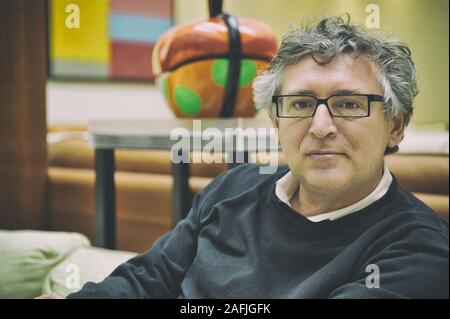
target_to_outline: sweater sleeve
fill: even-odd
[[[105,279],[100,283],[96,284],[91,282],[85,284],[81,290],[68,296],[68,298],[75,299],[100,298],[177,298],[180,293],[180,285],[196,254],[197,246],[197,238],[199,230],[199,219],[198,204],[200,193],[195,197],[193,205],[187,217],[178,223],[174,229],[156,241],[149,251],[133,258],[118,267]]]
[[[331,293],[330,298],[385,298],[449,298],[448,233],[434,229],[422,227],[414,230],[401,240],[391,243],[367,261],[354,281],[345,284]],[[376,277],[379,270],[379,281]]]

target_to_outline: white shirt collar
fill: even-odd
[[[385,162],[383,175],[377,187],[368,195],[354,204],[334,211],[313,216],[307,217],[310,221],[319,222],[328,219],[332,221],[362,209],[368,206],[382,197],[386,194],[393,180],[392,176]],[[282,177],[276,182],[275,193],[279,200],[285,203],[291,208],[290,199],[295,195],[300,185],[293,175],[291,171],[290,171]]]

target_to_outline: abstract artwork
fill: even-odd
[[[50,0],[49,5],[49,66],[51,79],[72,80],[109,80],[132,81],[152,81],[154,78],[151,66],[151,57],[154,44],[163,33],[173,25],[173,0]]]

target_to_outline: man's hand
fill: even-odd
[[[64,297],[56,293],[52,292],[53,293],[48,293],[35,298],[33,299],[65,299]]]

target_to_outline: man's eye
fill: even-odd
[[[338,103],[338,107],[346,109],[356,109],[361,107],[359,103],[352,101],[344,101],[339,104]]]
[[[294,101],[293,106],[294,107],[300,109],[311,108],[313,105],[314,104],[309,101],[301,100]]]

